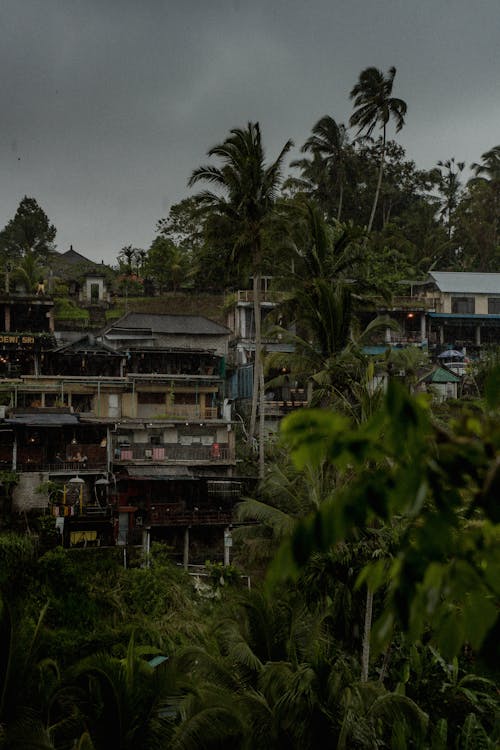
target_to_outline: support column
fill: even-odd
[[[4,310],[4,328],[5,332],[10,332],[11,320],[11,315],[10,304],[6,303]]]
[[[184,535],[184,543],[183,562],[183,566],[186,571],[188,569],[189,561],[189,527],[186,527]]]
[[[391,330],[388,326],[385,330],[385,343],[391,344]]]
[[[17,436],[15,432],[14,435],[12,453],[12,471],[16,472],[17,468]]]
[[[224,566],[230,566],[230,549],[232,545],[232,538],[231,527],[227,527],[224,531]]]
[[[149,568],[150,566],[150,526],[143,528],[142,537],[142,544],[144,559],[144,567]]]
[[[481,328],[480,324],[477,324],[475,330],[475,343],[478,347],[479,346],[481,345]]]
[[[420,328],[421,338],[423,342],[427,337],[426,332],[426,317],[425,313],[421,313],[420,320]]]
[[[445,326],[441,325],[439,327],[439,342],[442,346],[444,343],[444,327]]]

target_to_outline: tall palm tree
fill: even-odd
[[[487,185],[492,195],[493,221],[493,243],[496,247],[498,240],[497,240],[500,230],[500,144],[481,155],[482,163],[473,163],[471,166],[475,174],[469,184],[474,183],[476,184],[480,182]]]
[[[443,196],[443,207],[440,215],[446,216],[446,223],[448,238],[449,242],[452,236],[453,222],[453,217],[459,201],[461,186],[460,178],[459,176],[465,166],[465,162],[456,162],[454,157],[445,161],[437,161],[439,167],[444,168],[444,173],[439,170],[440,176],[438,187]]]
[[[357,134],[371,135],[377,126],[382,130],[382,138],[377,186],[367,229],[367,236],[372,228],[381,188],[385,159],[387,124],[393,119],[398,133],[404,125],[407,105],[402,99],[391,97],[396,70],[395,66],[390,68],[387,75],[375,67],[369,67],[361,72],[358,81],[350,92],[350,98],[354,100],[354,105],[357,109],[353,113],[349,122],[351,127],[358,128]]]
[[[263,387],[261,319],[260,293],[263,258],[265,251],[263,239],[264,229],[274,211],[275,202],[282,175],[283,159],[293,144],[290,140],[285,143],[278,156],[270,165],[266,165],[259,123],[249,123],[245,129],[233,129],[224,142],[213,147],[208,152],[208,156],[218,158],[222,166],[202,166],[194,171],[189,180],[189,187],[201,181],[214,185],[218,192],[205,191],[198,196],[208,215],[215,218],[230,235],[232,242],[232,259],[244,264],[251,269],[253,276],[253,294],[255,329],[255,356],[250,435],[255,436],[257,406],[260,392],[261,398],[259,439],[259,474],[263,475],[264,460],[263,429],[264,410],[263,405]]]
[[[283,341],[293,346],[293,353],[272,352],[266,359],[266,366],[270,369],[289,368],[298,381],[311,381],[316,391],[314,398],[316,402],[330,404],[335,385],[335,377],[344,373],[349,360],[352,365],[352,357],[378,328],[395,328],[394,323],[384,315],[371,322],[363,332],[353,336],[353,300],[368,292],[379,291],[376,284],[365,278],[364,270],[360,266],[361,248],[356,236],[350,231],[345,230],[336,238],[329,229],[317,208],[310,204],[303,204],[298,212],[299,220],[294,230],[297,239],[293,248],[293,270],[287,279],[288,289],[277,312],[289,322],[296,325],[297,334],[278,325],[275,330]]]
[[[346,152],[348,144],[347,130],[344,124],[336,122],[331,116],[325,115],[312,127],[312,134],[302,147],[301,152],[310,152],[314,155],[318,154],[324,159],[329,176],[331,185],[336,187],[338,191],[337,220],[340,221],[342,210],[344,185],[346,168]]]

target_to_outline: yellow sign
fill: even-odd
[[[17,335],[5,334],[0,334],[0,344],[13,344],[20,345],[18,344],[30,345],[35,343],[35,339],[33,336],[25,335],[21,336]]]

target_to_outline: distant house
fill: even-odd
[[[55,252],[51,260],[52,276],[68,284],[70,296],[77,298],[80,302],[91,304],[97,304],[110,301],[109,278],[111,270],[102,263],[96,263],[74,250],[72,245],[69,250],[63,253]]]
[[[419,380],[419,385],[431,394],[436,401],[443,401],[450,398],[455,399],[458,397],[458,388],[461,381],[461,377],[447,368],[442,366],[435,366],[433,369]]]
[[[162,314],[129,313],[105,328],[101,335],[102,341],[115,349],[121,350],[150,352],[152,348],[157,352],[163,350],[179,350],[193,353],[200,352],[211,352],[218,357],[227,357],[230,332],[228,328],[203,316]]]
[[[500,343],[500,273],[438,272],[429,273],[430,277],[426,295],[434,300],[434,310],[427,313],[429,338],[439,345],[452,343],[455,348],[465,346],[478,346],[489,343],[496,344]]]

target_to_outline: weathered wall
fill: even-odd
[[[27,511],[36,508],[40,508],[46,506],[48,502],[48,497],[36,491],[39,486],[49,480],[49,473],[42,472],[32,472],[28,473],[21,473],[19,476],[19,482],[13,492],[13,510],[18,512]]]

